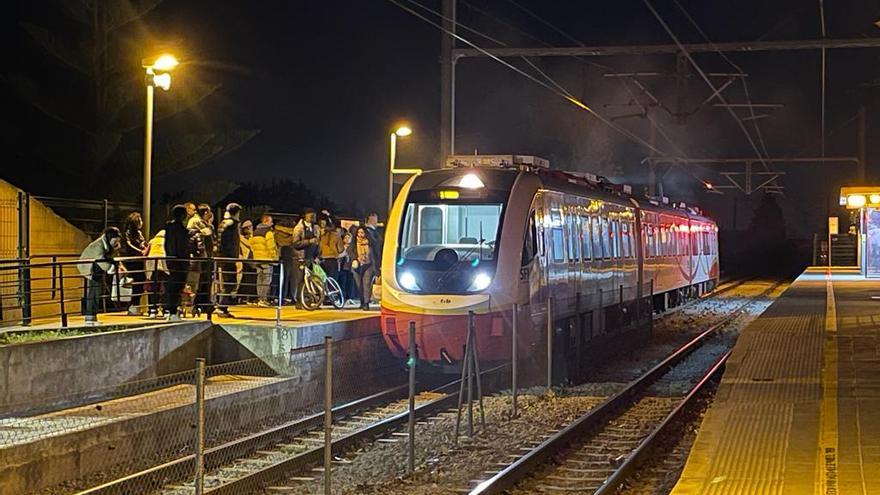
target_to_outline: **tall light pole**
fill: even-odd
[[[395,171],[397,137],[406,137],[412,134],[412,129],[405,125],[397,128],[390,136],[390,158],[388,180],[388,198],[386,219],[390,216],[393,200],[393,179]]]
[[[144,233],[146,238],[150,239],[151,184],[152,137],[154,97],[154,87],[159,87],[166,91],[170,89],[171,83],[170,71],[178,65],[178,60],[172,55],[166,54],[160,56],[154,60],[149,61],[145,60],[142,64],[146,72],[145,84],[146,90],[145,133],[144,162],[143,207],[142,215],[144,224]]]

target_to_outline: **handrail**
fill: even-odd
[[[131,284],[137,288],[136,294],[147,298],[149,308],[156,309],[159,305],[160,287],[175,280],[164,278],[176,271],[186,272],[188,276],[198,271],[199,283],[190,282],[193,308],[207,309],[209,320],[214,306],[232,306],[237,303],[230,297],[238,294],[237,288],[273,287],[273,281],[278,281],[277,292],[276,325],[280,325],[285,275],[282,260],[258,258],[145,256],[102,258],[87,258],[57,259],[74,255],[44,255],[52,261],[33,262],[30,257],[11,261],[0,261],[0,276],[15,273],[14,280],[0,282],[0,291],[8,291],[0,295],[0,324],[8,324],[17,321],[27,327],[32,321],[31,308],[58,304],[59,311],[41,316],[61,316],[62,327],[68,327],[68,317],[71,312],[67,305],[78,300],[76,293],[81,290],[83,296],[80,311],[84,314],[86,298],[106,310],[108,299],[121,303],[121,276],[114,276],[112,280],[90,281],[90,277],[70,268],[100,264],[111,264],[105,275],[130,274],[135,279]],[[247,266],[266,265],[277,267],[278,273],[270,281],[241,280],[229,281],[219,275],[228,269],[225,265],[241,263]],[[4,311],[21,310],[21,318],[17,320],[4,318]],[[97,296],[87,294],[92,283],[100,283]],[[74,282],[74,296],[70,295],[70,278],[82,280],[82,284]],[[51,270],[51,276],[44,271],[42,276],[31,277],[33,270]],[[143,268],[126,270],[125,264],[143,264]],[[25,278],[30,282],[43,282],[40,286],[31,288],[31,284],[20,284]],[[259,290],[248,295],[256,297],[260,294],[265,298],[268,294]],[[186,284],[183,280],[177,279],[177,283]]]

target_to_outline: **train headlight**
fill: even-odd
[[[473,292],[481,291],[485,289],[491,284],[492,278],[488,275],[484,273],[477,273],[474,277],[471,286],[469,287],[469,291],[475,291]]]
[[[399,278],[399,282],[402,287],[407,290],[412,291],[416,291],[420,289],[417,282],[416,278],[412,273],[407,271],[402,273]]]

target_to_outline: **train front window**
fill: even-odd
[[[408,203],[404,216],[398,256],[398,278],[403,288],[412,292],[437,293],[459,293],[478,292],[486,288],[493,275],[504,203],[454,203],[437,202],[433,203]]]

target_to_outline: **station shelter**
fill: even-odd
[[[858,227],[856,232],[857,240],[857,259],[861,274],[868,278],[880,278],[880,186],[854,186],[850,187],[841,187],[840,204],[850,210],[858,210]]]

